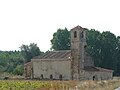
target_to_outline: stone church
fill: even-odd
[[[43,79],[48,80],[46,79],[61,80],[101,80],[112,79],[113,74],[113,70],[111,70],[99,67],[95,67],[92,59],[85,51],[86,45],[87,47],[86,38],[86,29],[81,27],[82,26],[77,26],[72,29],[71,30],[71,50],[66,50],[54,51],[50,51],[41,56],[37,56],[33,58],[32,58],[31,62],[26,63],[24,69],[25,73],[25,77],[27,78],[36,79]]]

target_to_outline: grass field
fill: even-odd
[[[30,80],[0,80],[0,90],[113,90],[118,87],[120,86],[120,80],[116,80],[102,81],[78,81],[80,82],[76,81],[46,81]]]

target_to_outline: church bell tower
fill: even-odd
[[[81,74],[84,69],[84,62],[85,52],[84,48],[86,47],[86,30],[83,28],[79,26],[76,27],[72,29],[71,30],[71,52],[72,60],[71,64],[72,68],[71,66],[72,71],[71,69],[72,73],[72,79],[75,80],[80,80],[80,78]]]

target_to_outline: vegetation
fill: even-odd
[[[97,66],[114,70],[114,75],[115,75],[119,76],[120,74],[120,40],[120,36],[116,36],[112,33],[108,31],[102,33],[94,29],[90,29],[92,30],[86,30],[87,34],[87,46],[86,50],[92,57],[95,63],[95,66]],[[0,51],[0,73],[5,72],[11,73],[13,74],[22,75],[23,73],[23,65],[28,62],[35,56],[43,54],[43,51],[42,53],[36,43],[30,43],[30,45],[24,45],[24,44],[20,47],[21,51]],[[53,34],[53,38],[51,39],[51,43],[52,45],[51,50],[69,50],[70,48],[70,30],[69,32],[67,28],[63,29],[59,29]]]
[[[29,44],[31,45],[23,45],[20,47],[21,51],[0,51],[0,73],[6,72],[14,74],[21,75],[23,74],[24,63],[29,62],[30,61],[32,57],[39,55],[42,53],[39,48],[38,46],[37,48],[37,44],[33,43]]]
[[[100,33],[99,31],[95,31],[93,28],[92,30],[88,30],[87,33],[87,42],[88,46],[87,47],[87,51],[93,58],[96,66],[98,66],[114,70],[114,74],[119,76],[120,72],[115,71],[119,68],[115,67],[117,66],[117,63],[120,59],[120,58],[116,58],[120,55],[116,52],[118,52],[120,48],[118,48],[118,41],[116,37],[113,33],[107,31],[105,32]]]
[[[0,71],[1,73],[4,72],[14,73],[19,74],[17,73],[16,73],[16,69],[18,69],[18,66],[21,65],[22,65],[23,68],[24,59],[22,54],[20,53],[22,52],[16,51],[1,51],[0,54]],[[18,73],[23,73],[23,71],[22,71]],[[19,69],[20,69],[20,68],[19,67]]]
[[[42,54],[42,53],[37,45],[38,44],[32,43],[29,44],[31,45],[23,45],[20,47],[21,51],[22,54],[25,60],[25,63],[29,62],[32,58],[41,54]]]
[[[0,83],[0,90],[113,90],[117,88],[119,85],[120,87],[120,81],[118,80],[101,81],[79,81],[81,82],[75,81],[39,81],[31,80],[33,81],[27,80],[1,80]]]
[[[87,46],[86,50],[92,57],[95,63],[95,66],[97,66],[110,69],[114,70],[114,75],[120,75],[120,68],[119,70],[120,66],[120,39],[119,35],[118,37],[116,36],[112,33],[108,31],[100,33],[100,32],[94,29],[90,29],[92,30],[86,30],[87,36]],[[58,29],[53,35],[53,39],[51,40],[52,46],[51,48],[54,50],[63,50],[70,49],[70,37],[69,33],[70,33],[66,28],[64,29]]]
[[[66,50],[70,49],[70,33],[67,28],[63,29],[58,29],[57,32],[56,31],[53,35],[53,39],[51,41],[52,46],[51,49],[56,50]]]

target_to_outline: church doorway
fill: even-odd
[[[51,73],[50,78],[51,79],[53,79],[53,75]]]
[[[59,79],[62,80],[62,75],[59,75]]]
[[[98,80],[98,76],[96,75],[93,76],[93,81],[96,80]]]
[[[95,76],[93,76],[93,82],[95,80]]]

